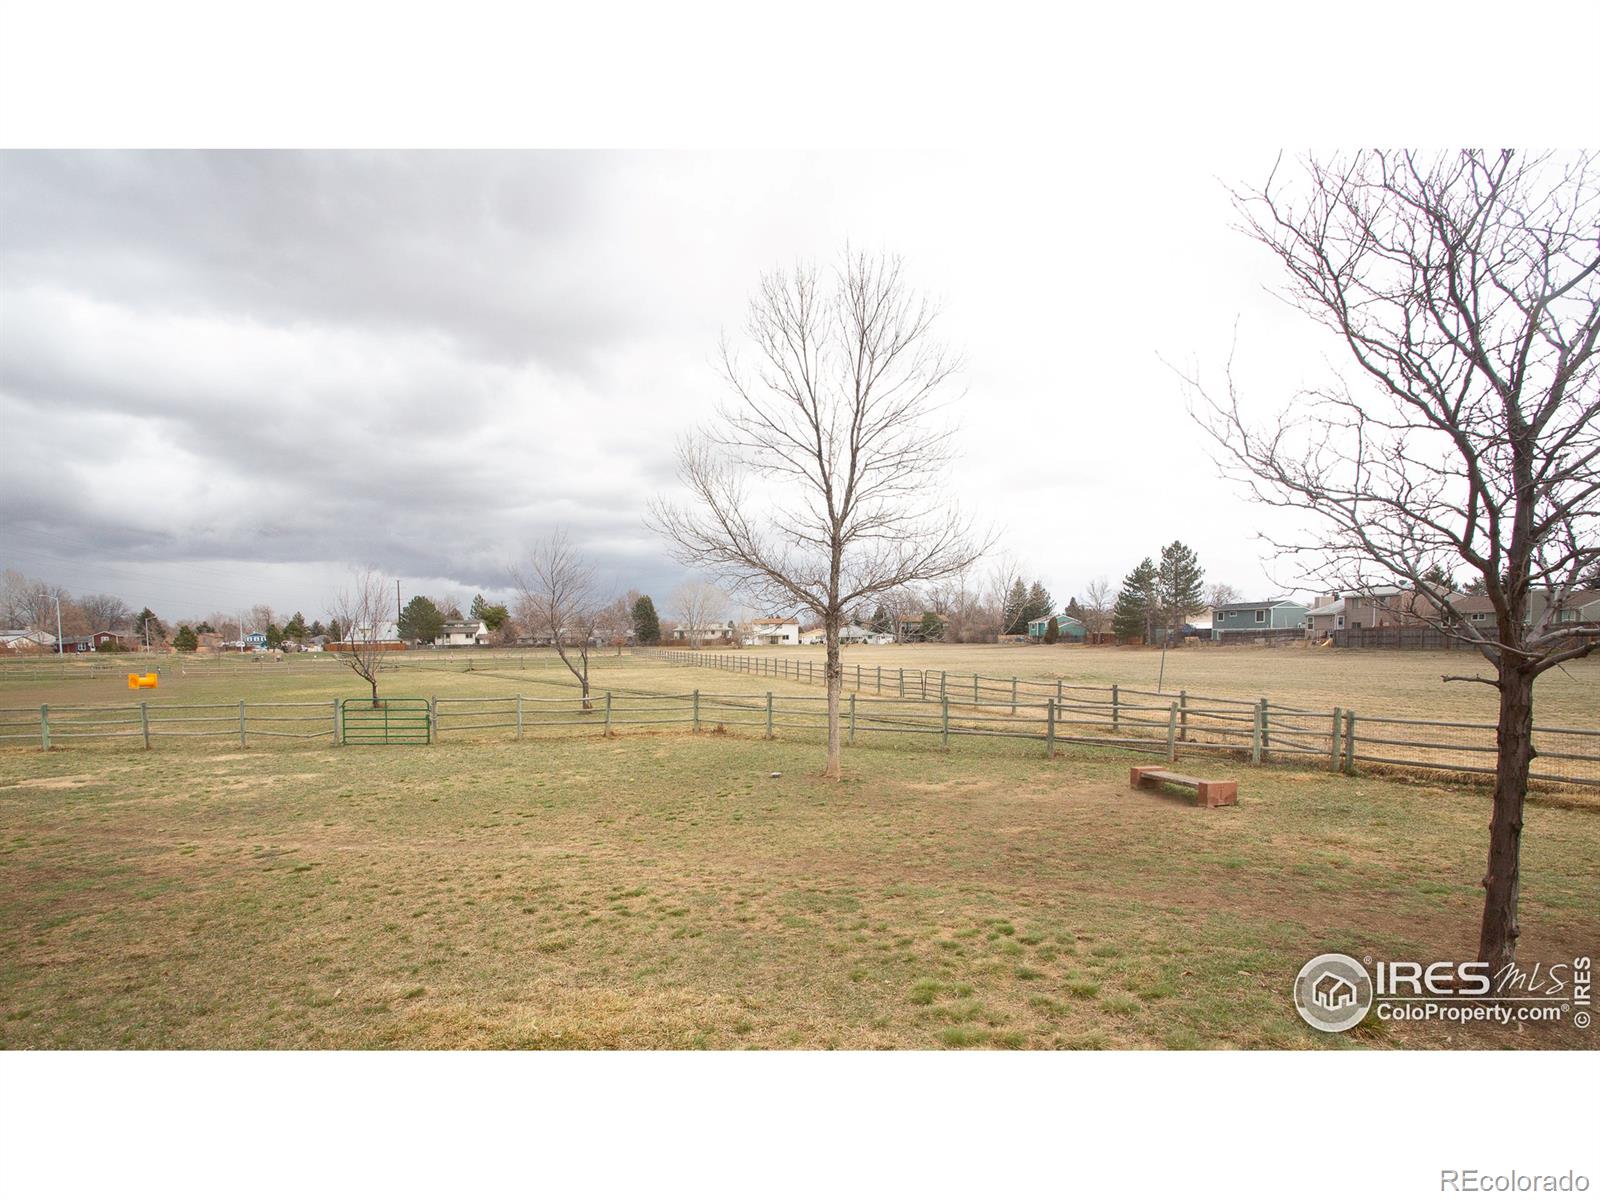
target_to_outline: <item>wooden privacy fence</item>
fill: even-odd
[[[1033,736],[1053,741],[1082,741],[1138,748],[1171,746],[1171,754],[1227,753],[1256,762],[1298,760],[1352,773],[1359,763],[1426,773],[1493,775],[1497,752],[1495,724],[1391,717],[1341,707],[1315,710],[1275,703],[1265,697],[1254,700],[1145,690],[1117,685],[1090,685],[924,669],[855,665],[845,667],[844,684],[853,696],[902,700],[925,706],[946,705],[969,734],[1005,733],[995,723],[1004,718],[1020,729],[1032,722]],[[1533,780],[1600,792],[1600,730],[1535,726]],[[817,660],[780,656],[662,651],[669,661],[821,685],[824,672]]]
[[[344,659],[332,652],[286,652],[279,660],[271,651],[175,654],[138,652],[26,656],[0,661],[0,680],[52,681],[113,678],[133,670],[157,672],[162,675],[247,678],[260,673],[338,673],[350,670]],[[381,665],[384,671],[430,668],[496,669],[525,671],[560,663],[554,650],[487,648],[446,650],[420,649],[388,652]],[[616,651],[607,648],[605,657],[612,658]]]

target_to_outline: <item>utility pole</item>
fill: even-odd
[[[402,616],[401,599],[401,581],[397,578],[395,582],[396,586],[396,602],[397,624],[397,631]]]
[[[243,653],[245,649],[245,641],[244,628],[241,611],[238,615],[239,631],[239,642],[240,652]]]
[[[64,655],[64,645],[62,633],[62,624],[59,597],[58,595],[55,600],[56,617],[58,640],[58,655]]]

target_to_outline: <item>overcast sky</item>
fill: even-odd
[[[725,399],[712,363],[722,331],[734,332],[760,272],[801,259],[833,260],[844,242],[903,254],[911,280],[941,302],[940,335],[965,355],[953,492],[1062,603],[1095,575],[1116,578],[1175,536],[1196,548],[1209,577],[1251,594],[1282,591],[1255,535],[1271,518],[1217,478],[1164,358],[1215,372],[1239,326],[1239,364],[1253,404],[1265,412],[1330,369],[1326,340],[1265,290],[1277,282],[1266,254],[1233,230],[1224,183],[1260,182],[1273,151],[1175,154],[1147,146],[1136,153],[382,153],[3,153],[0,164],[0,564],[83,591],[111,591],[172,618],[259,603],[320,615],[354,565],[372,564],[413,592],[508,595],[508,566],[539,536],[566,526],[616,585],[666,596],[682,573],[642,520],[648,498],[673,485],[673,439]]]

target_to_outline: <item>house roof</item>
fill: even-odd
[[[444,623],[441,632],[446,634],[453,633],[476,633],[483,624],[481,621],[453,621]]]
[[[1320,616],[1327,616],[1339,614],[1344,611],[1344,599],[1340,598],[1309,610],[1308,615],[1313,617]]]
[[[1257,601],[1237,602],[1216,606],[1215,612],[1226,612],[1284,606],[1305,607],[1296,601],[1287,599],[1274,599]]]
[[[787,617],[775,616],[773,617],[766,617],[757,619],[751,622],[752,625],[775,625],[798,624],[798,617]]]

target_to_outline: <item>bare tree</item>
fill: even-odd
[[[1478,956],[1496,972],[1515,959],[1521,834],[1533,745],[1533,685],[1542,672],[1594,650],[1600,625],[1553,627],[1566,597],[1600,558],[1600,384],[1594,352],[1600,329],[1600,156],[1528,157],[1511,153],[1364,153],[1323,162],[1310,159],[1293,182],[1274,172],[1261,189],[1235,196],[1245,232],[1272,252],[1289,276],[1288,300],[1334,332],[1359,370],[1357,385],[1339,379],[1296,400],[1266,429],[1245,421],[1229,370],[1226,396],[1214,396],[1188,376],[1198,417],[1215,438],[1222,462],[1260,498],[1312,517],[1307,533],[1278,542],[1326,586],[1362,594],[1395,582],[1416,593],[1414,612],[1480,651],[1492,673],[1458,677],[1495,688],[1499,702],[1496,772]],[[1493,628],[1474,627],[1440,579],[1453,575],[1479,578],[1495,612]]]
[[[766,274],[749,308],[745,327],[757,364],[748,371],[725,341],[721,360],[733,400],[722,409],[720,425],[681,445],[680,475],[692,498],[688,508],[657,501],[652,523],[673,542],[681,561],[711,570],[736,590],[782,608],[803,607],[814,612],[824,626],[828,721],[827,778],[840,778],[840,700],[843,678],[839,633],[851,606],[917,581],[939,580],[967,569],[981,553],[964,518],[942,505],[936,485],[951,457],[951,430],[930,424],[956,363],[933,337],[934,308],[908,289],[898,257],[875,258],[846,249],[831,280],[809,267]],[[759,479],[765,503],[757,507],[749,485]]]
[[[1206,591],[1205,597],[1207,605],[1214,610],[1240,601],[1242,597],[1238,590],[1229,584],[1218,582],[1209,586]]]
[[[331,607],[332,618],[338,623],[341,633],[336,655],[370,685],[372,708],[379,707],[379,671],[390,646],[384,635],[389,619],[391,598],[386,579],[373,569],[366,569],[356,574],[350,586],[338,595]],[[259,606],[251,612],[254,619],[257,610],[266,606]]]
[[[691,578],[684,581],[674,592],[670,601],[675,615],[684,628],[686,641],[692,648],[699,648],[702,643],[704,630],[727,606],[727,598],[724,592],[714,584],[701,579]]]
[[[533,548],[525,567],[510,570],[519,592],[519,617],[533,635],[548,637],[560,657],[579,683],[584,710],[592,709],[589,679],[590,652],[606,603],[600,597],[591,568],[564,532],[558,531]]]
[[[248,615],[253,631],[265,633],[269,627],[276,623],[276,611],[268,604],[258,604],[251,607]]]
[[[1101,638],[1110,620],[1117,592],[1108,578],[1102,576],[1092,580],[1086,586],[1083,607],[1086,641],[1097,643]]]
[[[27,577],[17,571],[8,569],[0,580],[0,605],[3,609],[4,624],[8,627],[41,630],[54,630],[58,603],[64,608],[71,603],[70,594],[65,588]]]
[[[92,632],[120,630],[133,615],[125,602],[119,597],[107,594],[91,594],[79,598],[77,603]]]

